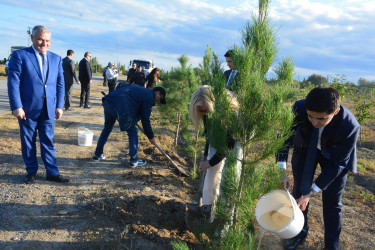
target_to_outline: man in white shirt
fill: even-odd
[[[121,69],[118,73],[115,71],[114,70],[114,64],[113,62],[109,62],[108,64],[108,68],[106,74],[106,76],[108,80],[109,93],[115,90],[116,86],[118,82],[118,75],[122,73]]]

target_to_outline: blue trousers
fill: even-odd
[[[37,173],[38,169],[38,163],[36,153],[36,137],[39,133],[40,148],[41,152],[41,157],[46,169],[46,176],[54,176],[59,175],[59,172],[55,155],[55,149],[53,140],[54,134],[54,123],[55,125],[54,117],[49,120],[45,101],[40,115],[36,120],[32,120],[28,118],[24,120],[19,119],[19,120],[22,154],[26,168],[27,174],[33,174]]]
[[[116,120],[118,120],[116,112],[111,105],[106,102],[103,103],[105,120],[104,127],[98,140],[97,146],[95,152],[95,156],[100,156],[104,150],[104,146],[107,141],[109,136],[113,129]],[[121,124],[120,126],[122,131],[126,131],[128,135],[129,141],[129,150],[130,162],[135,163],[140,159],[137,157],[138,143],[138,130],[134,124],[129,123],[127,124]]]
[[[325,233],[324,231],[325,249],[339,249],[339,238],[342,226],[342,194],[347,180],[348,170],[344,169],[329,185],[326,189],[322,191],[322,196],[323,214]],[[304,163],[305,158],[298,154],[293,154],[292,163],[294,181],[293,192],[294,199],[297,199],[301,197],[300,187],[302,179]],[[309,228],[308,221],[308,213],[310,202],[303,214],[305,219],[305,223],[303,229],[296,237],[304,238],[307,236]],[[323,157],[319,151],[318,151],[315,163],[315,169],[319,162],[322,172],[327,171],[327,164],[328,160]]]

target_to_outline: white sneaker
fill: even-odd
[[[148,162],[146,160],[142,160],[140,159],[135,163],[130,162],[129,167],[132,168],[143,166]]]

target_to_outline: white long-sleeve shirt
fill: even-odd
[[[106,72],[106,76],[108,80],[110,80],[114,78],[118,77],[118,73],[113,70],[110,68],[108,68]]]

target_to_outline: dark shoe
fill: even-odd
[[[146,165],[147,161],[145,160],[141,160],[139,159],[138,161],[134,163],[132,162],[131,161],[129,167],[132,168],[138,167]]]
[[[306,238],[293,237],[295,238],[288,239],[286,240],[284,245],[285,249],[291,250],[296,249],[297,249],[298,245],[300,245],[305,239]]]
[[[202,205],[200,208],[200,213],[202,217],[202,218],[207,219],[209,219],[211,216],[211,211],[212,205]]]
[[[99,157],[95,155],[92,157],[92,161],[97,162],[102,160],[106,158],[102,153]]]
[[[27,184],[31,184],[35,182],[35,178],[36,174],[35,173],[33,174],[27,174],[24,179],[24,183]]]
[[[70,108],[65,108],[65,111],[73,111],[75,109],[68,107]]]
[[[47,176],[46,179],[48,181],[52,181],[62,183],[67,183],[71,181],[67,178],[64,178],[60,175],[56,175],[58,176]]]
[[[89,106],[84,106],[84,108],[88,109],[92,108]]]

